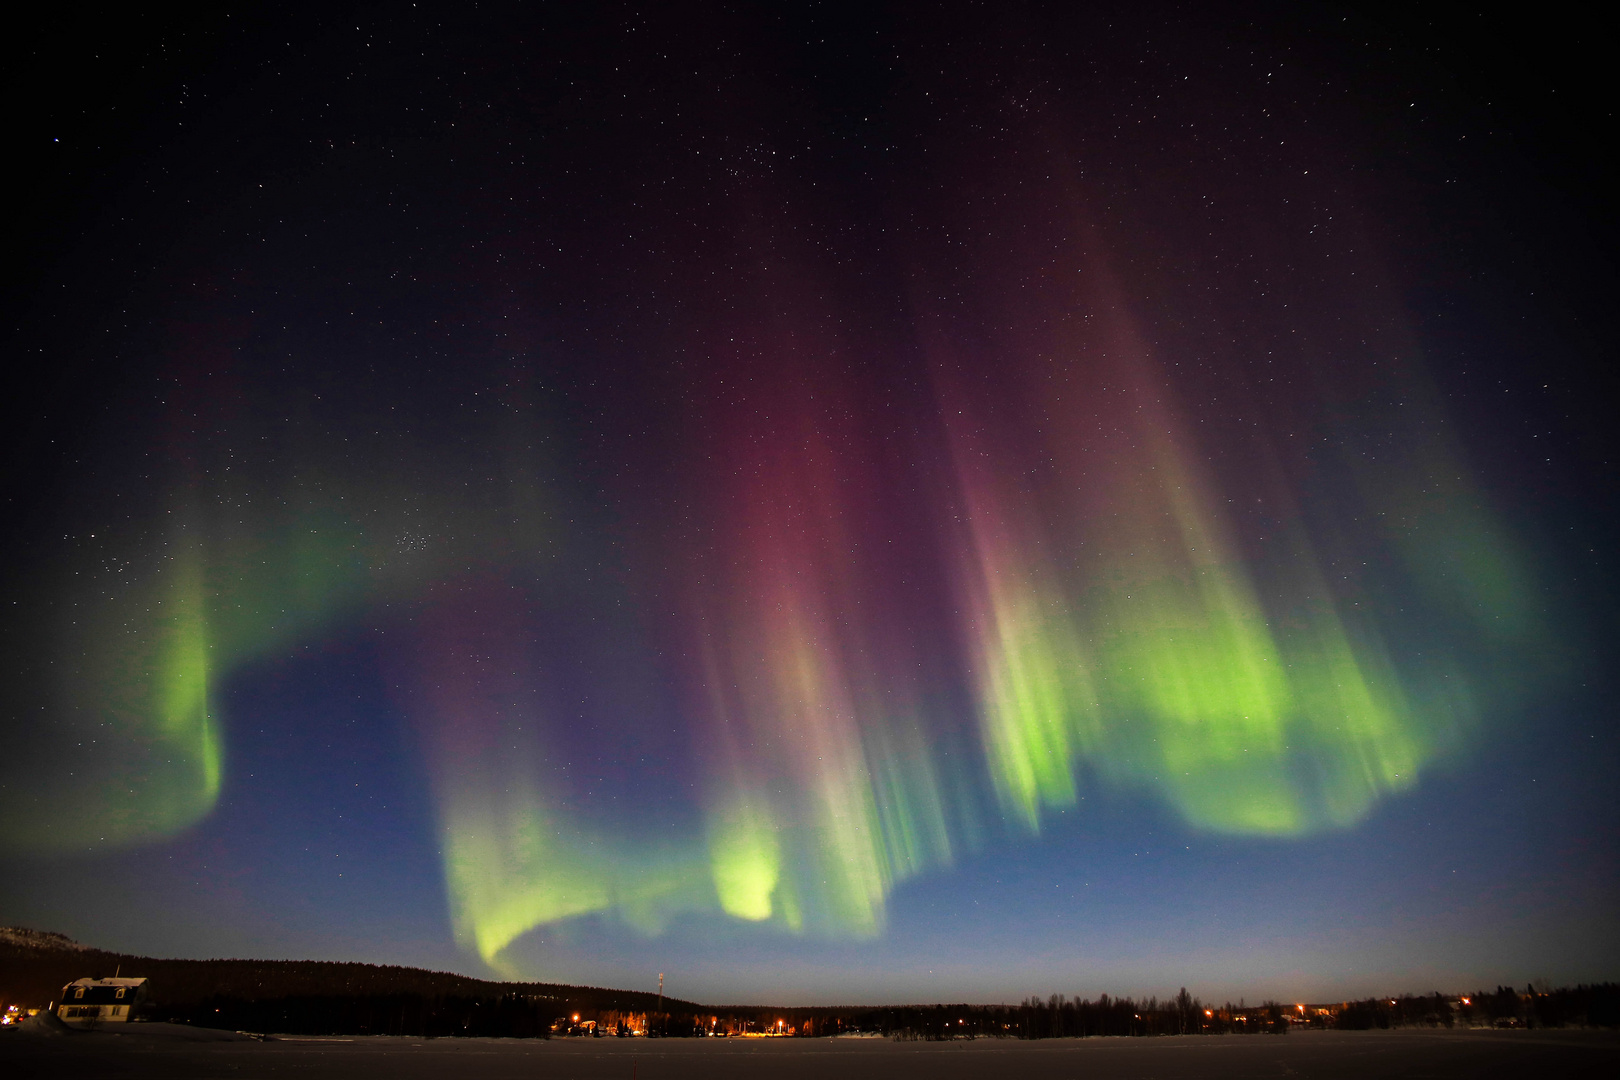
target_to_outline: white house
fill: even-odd
[[[57,1016],[66,1023],[125,1022],[130,1021],[136,1008],[146,997],[147,978],[114,978],[100,979],[82,978],[63,987],[62,998],[57,1009]]]

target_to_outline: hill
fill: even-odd
[[[359,963],[238,959],[162,959],[100,950],[73,941],[63,935],[12,927],[0,929],[0,1002],[42,1008],[58,998],[63,985],[80,977],[143,976],[151,980],[149,1016],[241,1030],[328,1033],[489,1034],[545,1035],[553,1019],[575,1013],[648,1014],[658,1011],[658,996],[652,993],[545,983],[494,982],[446,972]],[[664,997],[662,1015],[673,1018],[694,1017],[704,1010],[694,1003]]]

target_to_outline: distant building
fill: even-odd
[[[100,979],[82,978],[63,987],[62,998],[57,1009],[57,1017],[70,1024],[85,1024],[101,1022],[127,1022],[132,1019],[138,1006],[145,1001],[148,980],[144,978],[116,978]]]

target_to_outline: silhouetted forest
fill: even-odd
[[[1206,1004],[1185,990],[1168,999],[1030,997],[1016,1005],[925,1005],[830,1007],[705,1006],[644,992],[538,983],[503,983],[411,968],[311,961],[161,960],[81,948],[57,935],[13,932],[0,940],[0,1003],[42,1007],[55,1000],[65,984],[80,977],[143,976],[150,979],[145,1018],[242,1031],[313,1035],[347,1034],[543,1038],[558,1034],[646,1032],[664,1037],[764,1034],[804,1037],[867,1033],[901,1039],[1012,1038],[1025,1039],[1212,1034],[1283,1034],[1299,1028],[1511,1027],[1620,1026],[1620,983],[1566,988],[1505,988],[1465,995],[1406,995],[1330,1004]]]
[[[1557,989],[1528,986],[1523,992],[1501,985],[1494,992],[1480,991],[1459,998],[1435,993],[1428,996],[1403,995],[1384,999],[1369,999],[1344,1004],[1332,1019],[1332,1027],[1355,1030],[1424,1026],[1620,1027],[1620,984],[1606,983]]]
[[[557,1017],[611,1010],[641,1013],[655,1012],[660,998],[654,993],[539,983],[504,983],[406,967],[307,961],[154,959],[48,942],[23,945],[0,939],[0,1001],[40,1008],[59,998],[62,986],[80,977],[141,976],[149,979],[146,1017],[236,1030],[298,1034],[391,1034],[544,1037]],[[664,998],[664,1013],[696,1015],[703,1010],[693,1003]]]

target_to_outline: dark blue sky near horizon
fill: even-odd
[[[1612,101],[1560,31],[1322,7],[802,7],[226,14],[203,21],[38,22],[12,88],[29,102],[23,206],[7,245],[6,754],[0,761],[0,918],[134,954],[345,959],[639,989],[710,1002],[1000,1001],[1058,992],[1304,999],[1611,979],[1618,961],[1614,696],[1613,238]]]

